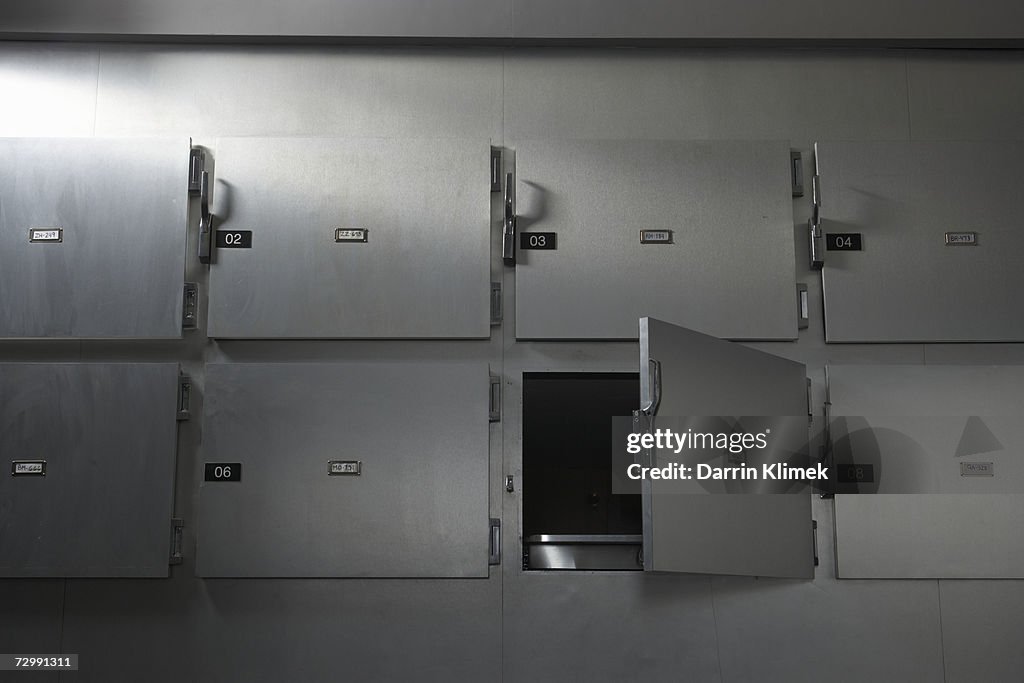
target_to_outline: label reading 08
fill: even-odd
[[[524,232],[520,234],[520,249],[527,250],[557,250],[557,233],[551,232]]]
[[[218,230],[216,233],[216,247],[219,249],[238,249],[240,248],[247,249],[252,247],[252,231],[234,231]]]
[[[237,482],[241,481],[241,475],[242,467],[241,463],[205,463],[205,481],[212,482]]]
[[[827,251],[862,251],[862,233],[829,233],[826,238]]]

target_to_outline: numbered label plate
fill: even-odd
[[[557,249],[557,233],[551,232],[524,232],[520,234],[520,249],[525,250],[553,250]]]
[[[247,249],[252,247],[252,231],[232,231],[218,230],[216,233],[216,247],[219,249]]]
[[[945,235],[945,244],[948,246],[977,246],[977,232],[947,232]]]
[[[874,469],[872,464],[838,464],[836,467],[836,481],[841,484],[874,483]]]
[[[46,476],[46,460],[35,460],[33,461],[12,461],[11,476]]]
[[[827,251],[862,251],[862,233],[831,233],[826,236]]]
[[[350,461],[334,460],[328,462],[328,473],[330,476],[345,475],[361,475],[361,461]]]
[[[335,230],[334,238],[335,242],[340,243],[352,242],[357,243],[364,243],[368,242],[368,229],[356,228],[346,229],[340,228]]]
[[[208,482],[237,482],[241,481],[242,463],[205,463],[205,474],[204,479]]]
[[[994,477],[994,463],[990,462],[960,462],[961,477],[975,477],[979,476],[986,477]]]
[[[673,244],[673,231],[669,230],[640,230],[640,244]]]
[[[29,241],[33,243],[61,243],[63,240],[63,228],[52,227],[54,228],[33,228],[29,230]]]

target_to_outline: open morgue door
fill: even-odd
[[[793,482],[741,481],[658,480],[646,478],[641,481],[643,497],[643,546],[645,571],[803,578],[814,577],[814,534],[811,516],[811,489],[793,489]],[[807,383],[804,365],[651,318],[640,319],[640,370],[641,418],[651,429],[682,424],[757,424],[756,430],[783,430],[786,442],[806,445],[808,433]],[[744,455],[745,464],[761,471],[760,455]],[[651,449],[646,457],[661,467],[661,452]]]

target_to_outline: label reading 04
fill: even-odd
[[[826,238],[827,251],[862,251],[862,233],[829,233]]]
[[[204,480],[210,482],[241,482],[242,463],[205,463],[205,473]]]
[[[551,232],[524,232],[520,234],[520,249],[525,250],[553,250],[557,249],[557,233]]]
[[[247,249],[252,248],[252,231],[234,231],[218,230],[216,233],[216,247],[219,249]]]

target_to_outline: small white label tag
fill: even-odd
[[[329,467],[328,474],[332,476],[337,475],[361,475],[361,461],[329,461]]]
[[[13,461],[11,472],[12,476],[45,476],[46,472],[46,461]]]
[[[41,242],[58,243],[62,242],[63,231],[62,228],[53,227],[55,228],[34,228],[29,231],[29,238],[30,242]]]
[[[673,244],[673,232],[670,230],[640,230],[640,240],[641,244]]]
[[[961,477],[982,476],[990,477],[994,476],[994,463],[990,462],[960,462]]]
[[[360,228],[346,229],[339,228],[335,230],[335,242],[357,242],[364,243],[368,241],[368,230]]]
[[[977,246],[977,232],[947,232],[945,235],[945,244],[948,246]]]

